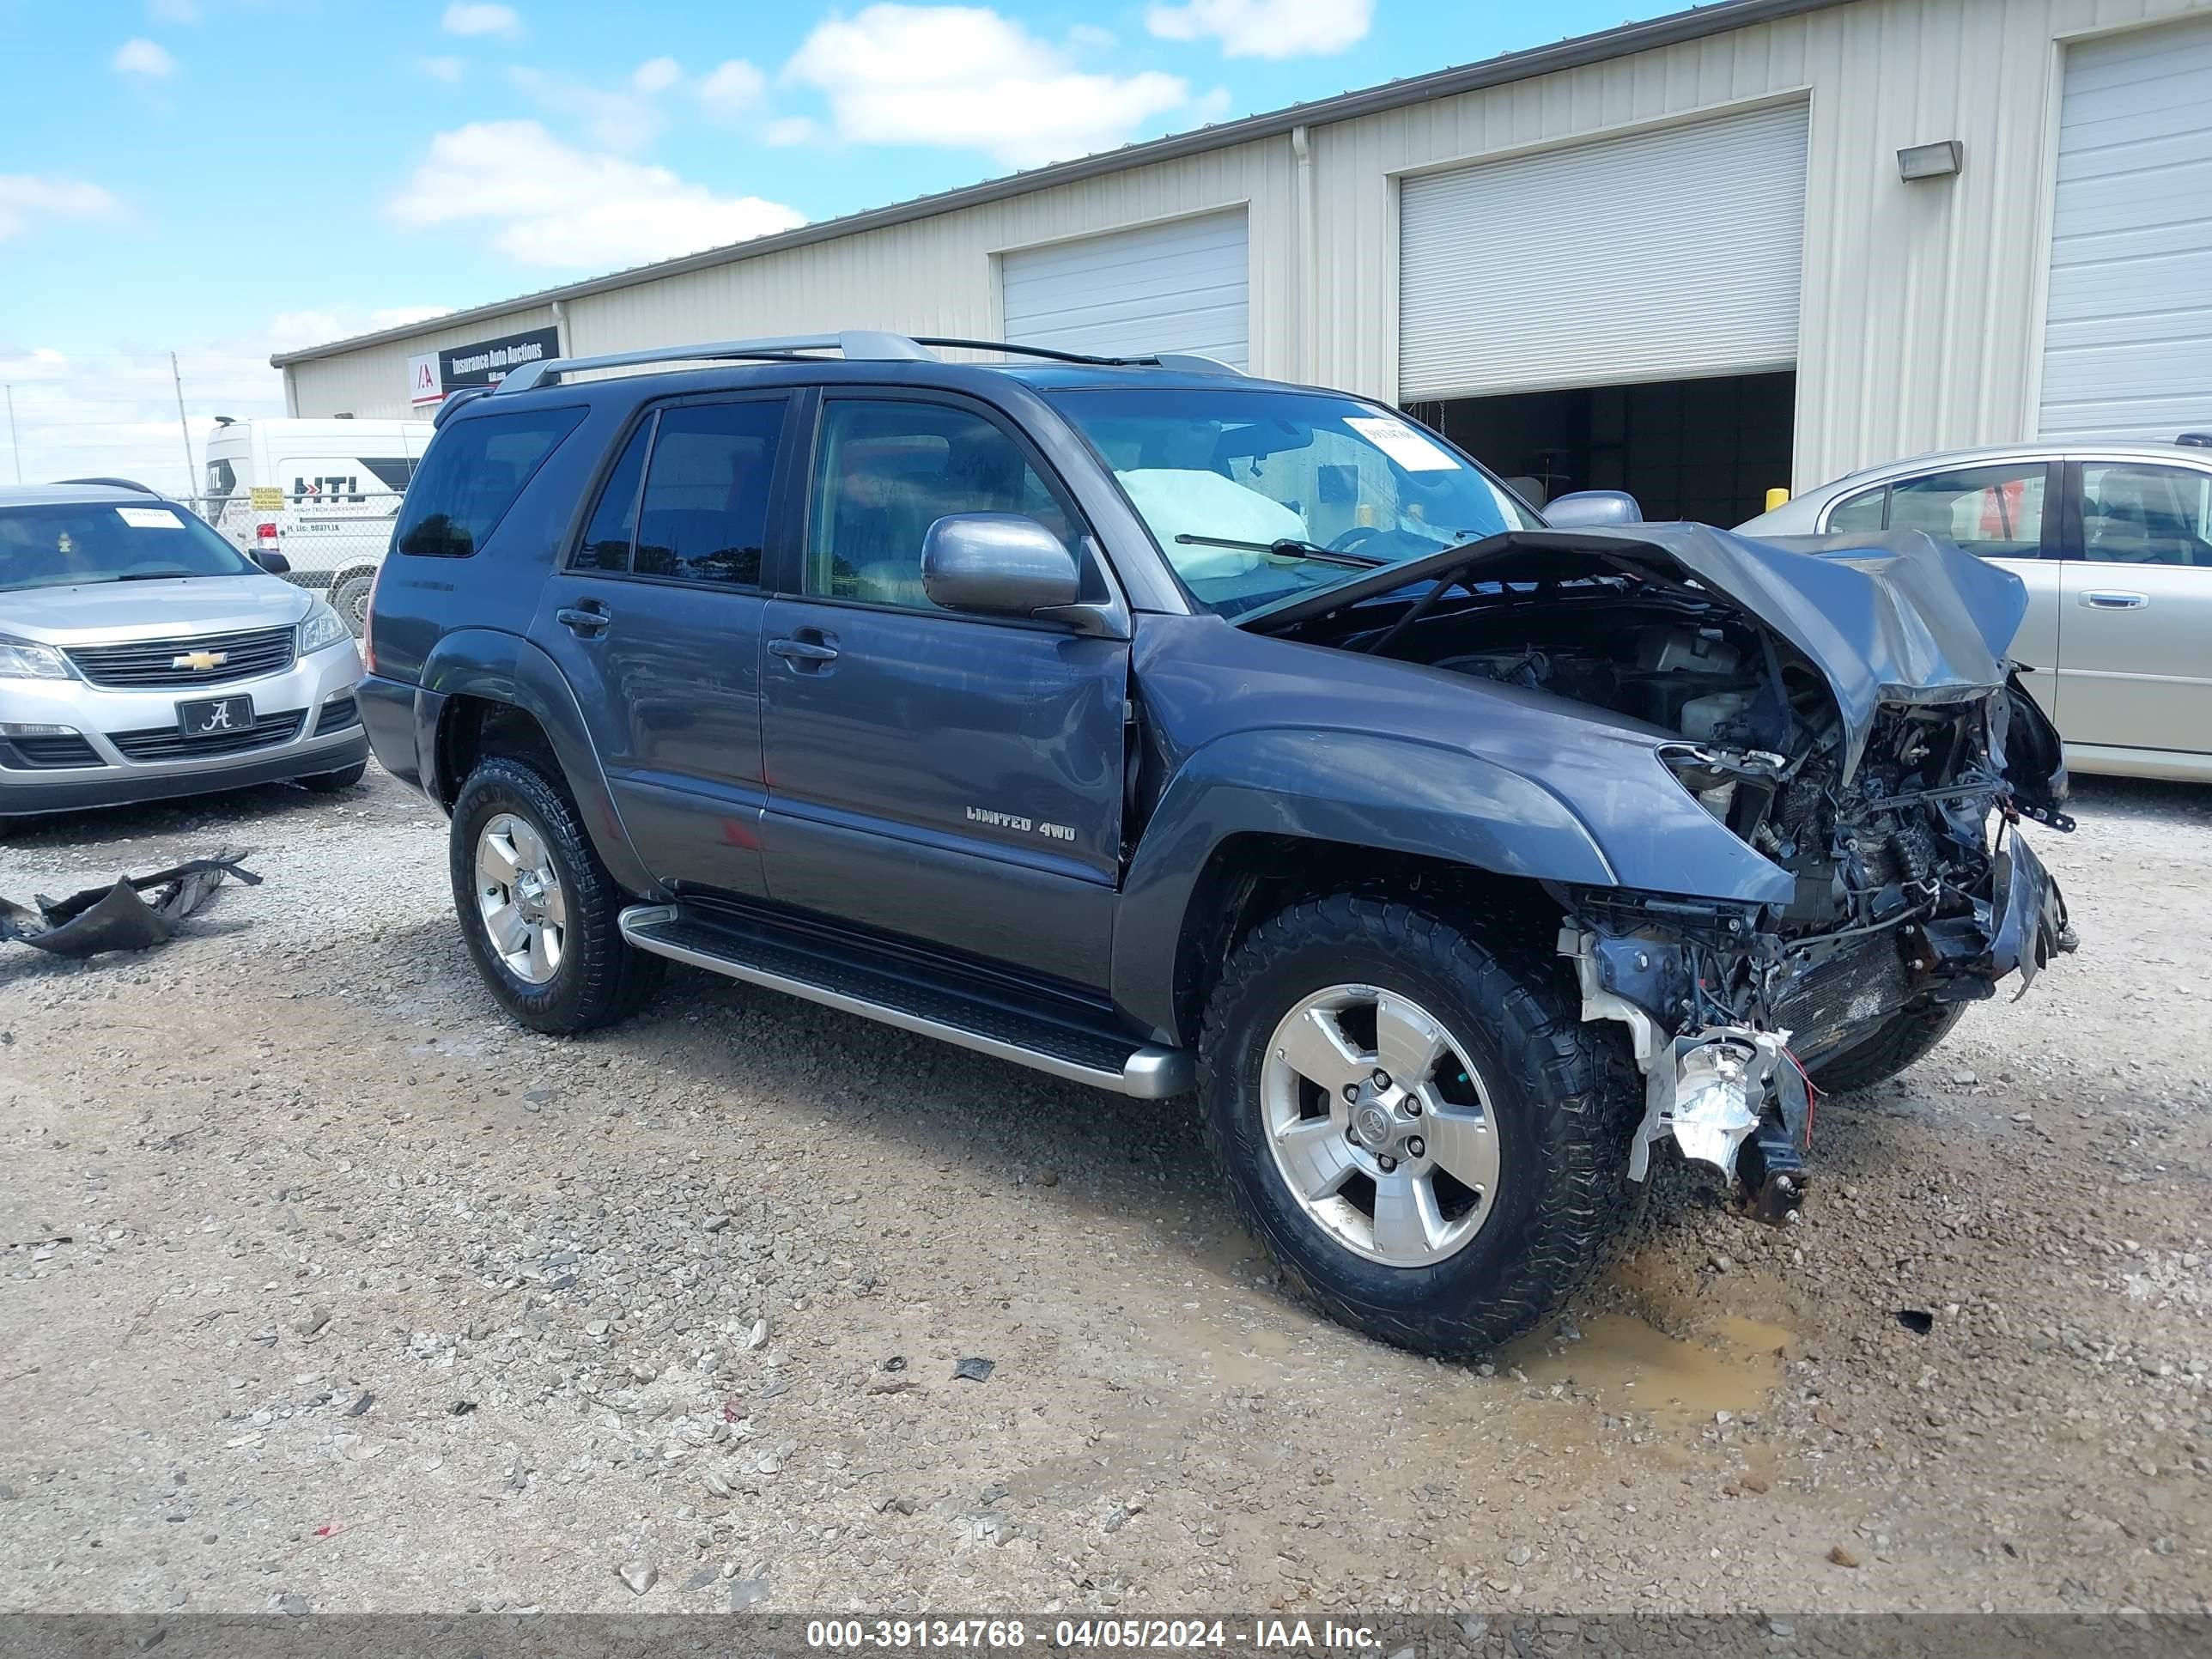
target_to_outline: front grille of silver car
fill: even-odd
[[[296,631],[289,626],[222,634],[69,647],[65,653],[81,674],[92,684],[118,689],[176,689],[214,685],[284,671],[293,665]],[[209,666],[194,666],[194,659],[204,662],[212,655],[223,659]]]
[[[109,739],[130,761],[141,763],[192,760],[268,747],[293,739],[299,732],[307,711],[295,710],[285,713],[261,715],[252,726],[210,737],[183,735],[176,726],[109,734]]]

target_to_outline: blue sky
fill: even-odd
[[[12,384],[25,478],[120,470],[177,489],[184,469],[167,353],[178,353],[195,434],[222,414],[281,413],[281,388],[266,354],[992,177],[1012,170],[1680,9],[1668,0],[1111,0],[1101,6],[1014,0],[981,6],[559,0],[0,0],[0,38],[9,42],[6,121],[0,139],[0,380]]]

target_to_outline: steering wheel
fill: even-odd
[[[1339,534],[1327,544],[1332,550],[1349,552],[1355,551],[1366,543],[1388,533],[1382,527],[1372,526],[1356,526]]]

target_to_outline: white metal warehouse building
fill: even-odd
[[[449,386],[493,374],[509,336],[569,356],[724,338],[872,328],[1105,351],[1203,351],[1262,375],[1342,386],[1409,408],[1503,472],[1564,488],[1627,487],[1652,514],[1735,522],[1773,485],[1808,486],[1854,467],[1929,449],[2047,434],[2168,437],[2212,423],[2212,0],[1725,0],[1701,9],[1144,144],[276,358],[295,415],[402,416]]]

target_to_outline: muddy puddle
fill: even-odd
[[[1647,1413],[1665,1426],[1711,1420],[1717,1413],[1742,1413],[1760,1409],[1781,1379],[1782,1360],[1792,1340],[1791,1334],[1778,1325],[1733,1315],[1714,1318],[1689,1337],[1674,1337],[1626,1313],[1604,1313],[1581,1321],[1579,1340],[1561,1341],[1555,1332],[1517,1343],[1499,1353],[1500,1369],[1516,1365],[1535,1388],[1565,1385],[1577,1399],[1612,1413]]]

